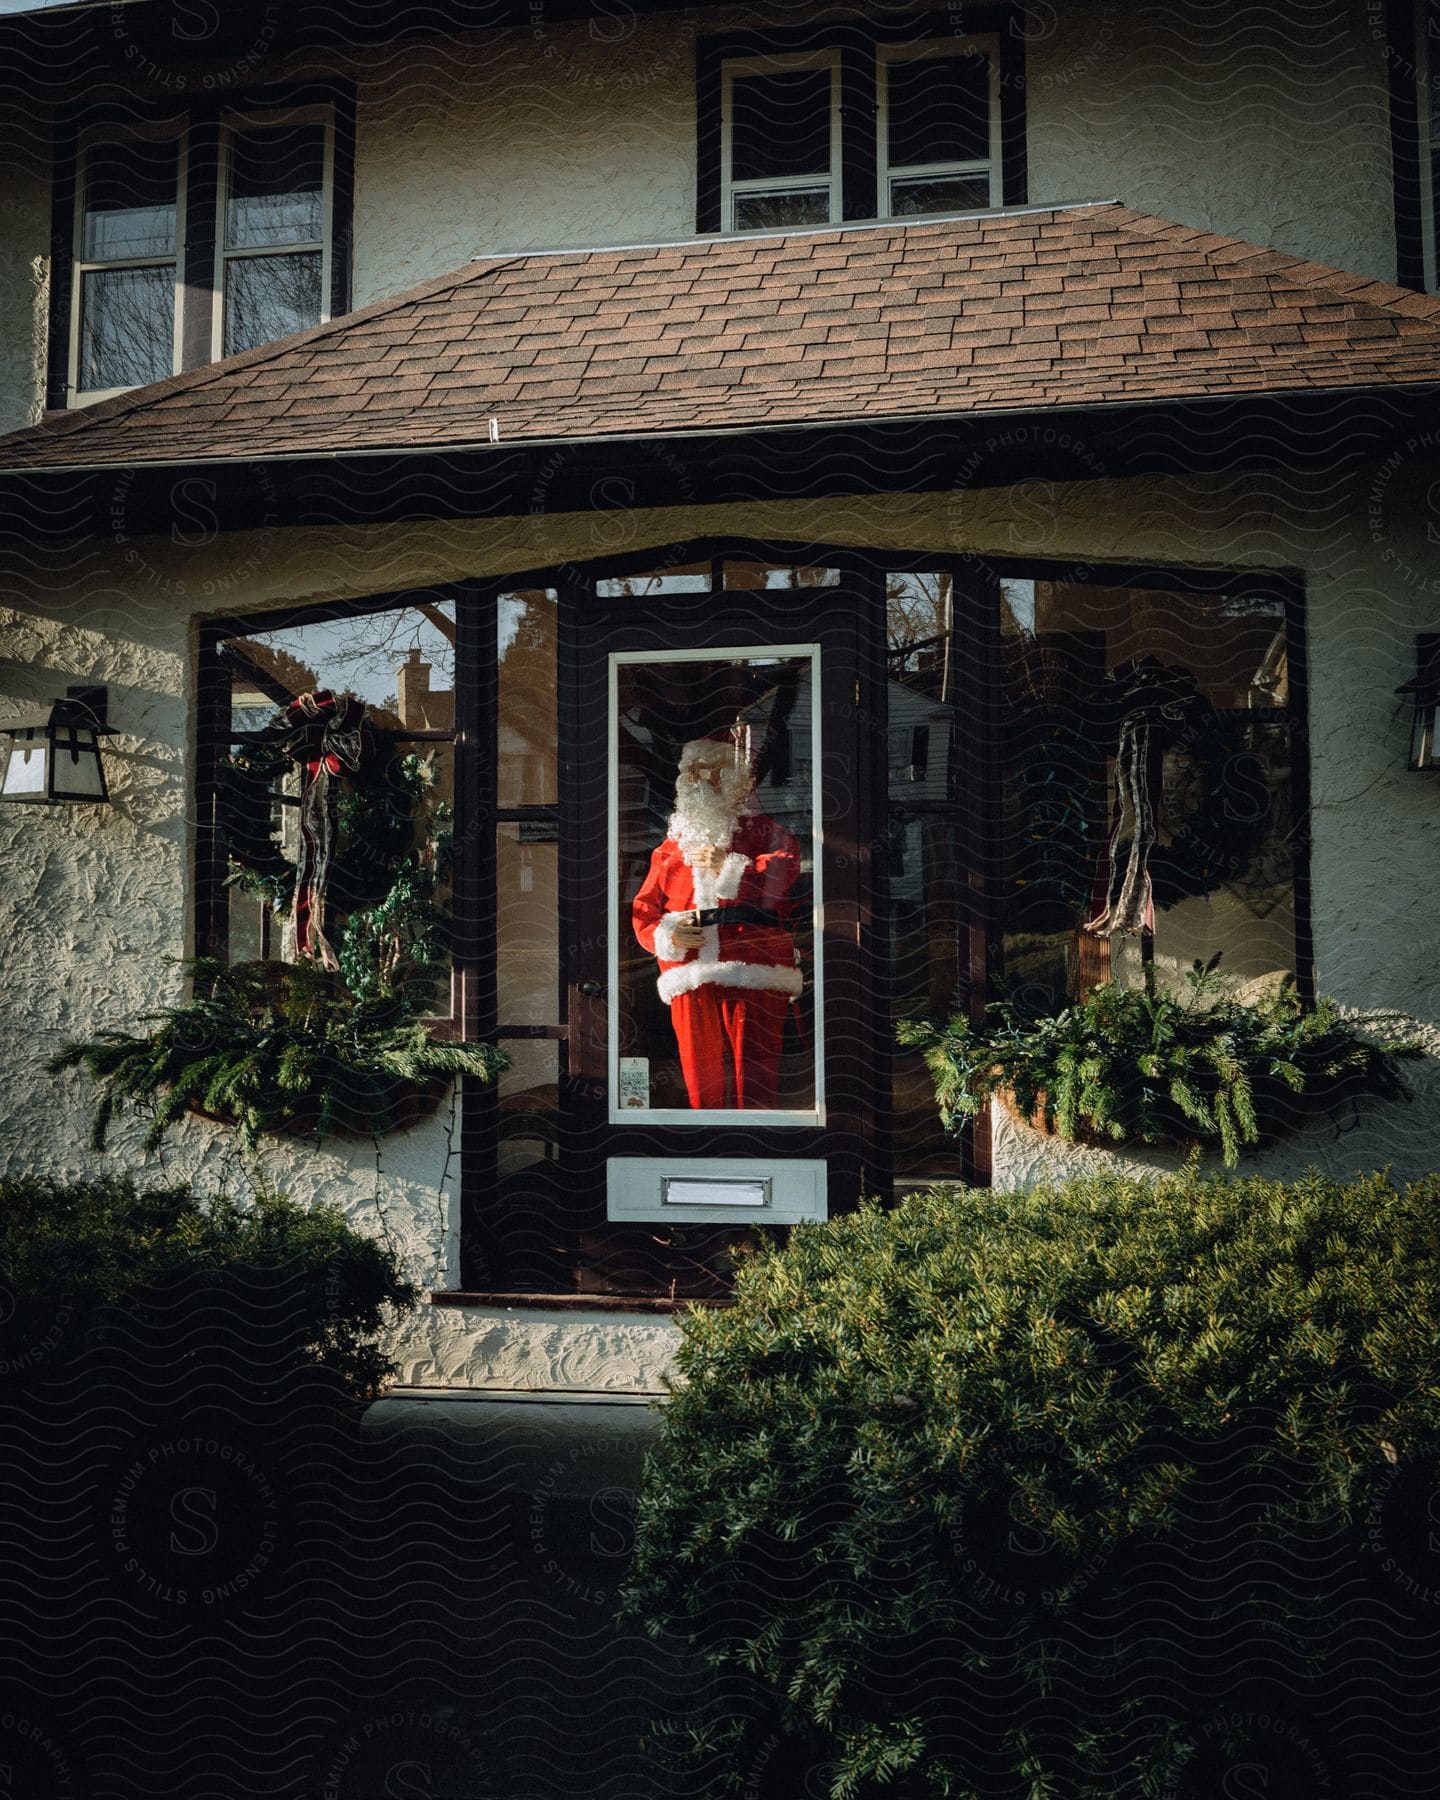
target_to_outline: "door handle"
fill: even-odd
[[[582,996],[589,998],[598,998],[603,996],[605,992],[605,984],[597,980],[590,979],[579,982],[576,991]]]

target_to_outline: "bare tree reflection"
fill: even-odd
[[[82,392],[136,386],[166,378],[173,369],[175,274],[173,263],[161,266],[93,271],[83,275],[81,338],[78,380]]]
[[[226,271],[224,355],[237,354],[318,324],[321,312],[321,254],[319,250],[295,254],[273,255],[228,259]]]

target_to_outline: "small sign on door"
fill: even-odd
[[[648,1109],[650,1104],[650,1063],[647,1057],[621,1057],[619,1064],[619,1086],[618,1103],[621,1109]]]

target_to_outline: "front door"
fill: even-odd
[[[538,1123],[527,1099],[501,1094],[499,1128],[546,1134],[545,1155],[528,1160],[523,1182],[496,1184],[486,1232],[500,1261],[483,1271],[491,1288],[680,1297],[724,1292],[736,1242],[759,1227],[825,1217],[883,1179],[876,1121],[888,1037],[875,971],[872,812],[884,755],[884,668],[874,600],[828,571],[824,588],[644,594],[644,583],[594,583],[582,596],[559,590],[559,803],[553,857],[558,890],[561,1029],[554,1117]]]

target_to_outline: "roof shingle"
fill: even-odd
[[[626,436],[897,417],[918,411],[957,415],[1209,395],[1440,382],[1440,300],[1106,203],[1090,205],[673,245],[526,254],[486,260],[283,341],[77,411],[59,413],[0,441],[0,468],[39,469],[477,445],[496,417],[502,442]]]

